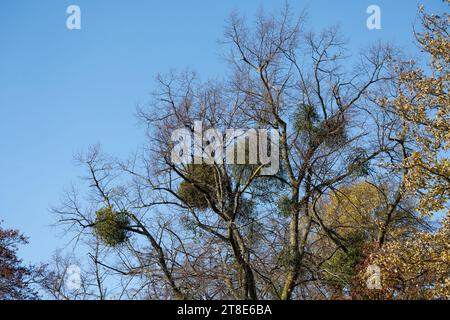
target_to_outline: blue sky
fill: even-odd
[[[156,74],[189,68],[196,71],[204,78],[222,76],[227,70],[219,58],[221,47],[217,42],[222,37],[225,20],[231,11],[238,10],[252,20],[255,12],[262,6],[265,11],[280,10],[283,1],[226,1],[76,0],[0,0],[0,217],[6,227],[18,228],[30,238],[30,243],[19,252],[26,262],[46,261],[54,250],[63,246],[68,239],[61,236],[61,230],[49,226],[55,221],[48,208],[58,204],[64,189],[77,182],[82,172],[74,163],[73,155],[96,143],[101,143],[106,152],[119,156],[125,156],[144,142],[144,131],[134,116],[137,105],[142,105],[149,101]],[[414,0],[333,0],[290,1],[295,13],[307,8],[309,24],[316,30],[339,23],[344,36],[350,40],[350,49],[355,53],[362,47],[380,39],[391,42],[410,52],[417,50],[413,43],[412,26],[415,20],[418,2]],[[380,5],[382,15],[382,29],[369,31],[366,27],[366,8],[372,4]],[[71,30],[66,29],[66,8],[72,4],[79,5],[82,13],[82,30]],[[430,11],[442,11],[446,6],[439,0],[422,0]]]

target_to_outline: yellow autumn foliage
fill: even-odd
[[[372,255],[369,259],[368,264],[379,266],[381,273],[381,290],[366,290],[365,294],[367,298],[396,299],[450,299],[450,218],[447,217],[438,231],[434,233],[426,232],[416,232],[408,241],[390,241],[378,252]],[[361,276],[362,286],[364,286],[367,279],[362,269]]]
[[[368,182],[364,181],[347,186],[341,188],[331,195],[327,202],[322,204],[323,220],[328,227],[338,233],[343,238],[347,238],[356,232],[363,230],[373,236],[377,229],[377,225],[379,224],[378,217],[382,212],[382,209],[386,202],[382,189]]]
[[[408,129],[408,134],[414,138],[418,146],[416,150],[405,160],[404,164],[407,169],[406,186],[411,192],[422,191],[419,209],[425,214],[429,215],[436,211],[444,209],[450,198],[450,103],[449,88],[450,74],[449,70],[450,58],[450,42],[449,35],[450,15],[446,13],[440,16],[425,13],[422,6],[420,10],[423,24],[423,32],[417,34],[418,41],[422,48],[429,56],[429,73],[418,67],[413,70],[401,73],[399,79],[400,85],[398,95],[392,103],[394,108],[405,122]]]
[[[399,77],[400,86],[397,97],[392,101],[392,105],[406,124],[408,134],[417,143],[417,148],[404,160],[406,190],[419,198],[419,210],[425,215],[432,216],[439,212],[445,215],[440,227],[436,232],[424,231],[415,231],[405,239],[388,241],[382,248],[370,255],[364,266],[377,265],[381,272],[381,290],[369,290],[365,289],[366,269],[362,269],[360,273],[362,296],[367,298],[390,299],[450,299],[450,211],[448,207],[450,198],[450,105],[449,86],[450,42],[449,35],[450,15],[446,13],[440,15],[426,14],[421,6],[420,11],[424,31],[416,35],[421,48],[429,55],[429,72],[417,67],[414,70],[402,73]]]

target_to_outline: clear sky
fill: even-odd
[[[235,9],[252,20],[255,12],[262,6],[265,11],[280,10],[283,1],[239,0],[223,1],[81,0],[0,0],[0,220],[4,220],[4,227],[18,228],[30,238],[30,244],[19,251],[26,262],[39,262],[48,259],[54,250],[63,246],[68,238],[61,238],[61,230],[48,226],[55,221],[48,208],[58,204],[64,189],[77,182],[82,172],[74,163],[73,155],[96,143],[101,143],[105,152],[124,157],[144,142],[144,129],[138,126],[134,116],[136,107],[149,101],[156,74],[176,70],[193,69],[204,78],[222,76],[226,70],[219,58],[221,47],[216,41],[221,38],[226,17]],[[359,48],[381,39],[392,42],[410,52],[414,52],[412,29],[418,4],[417,0],[292,0],[291,5],[296,13],[307,8],[309,24],[317,30],[330,25],[339,24],[344,36],[350,40],[350,47],[355,54]],[[374,3],[381,8],[382,30],[368,30],[366,26],[366,8]],[[75,3],[81,8],[82,30],[66,29],[67,7]],[[422,0],[430,11],[438,12],[446,9],[440,0]]]

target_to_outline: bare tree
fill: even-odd
[[[139,289],[123,286],[124,297],[135,297],[130,292],[146,292],[146,298],[245,299],[290,299],[330,297],[330,290],[322,286],[324,265],[338,250],[348,252],[349,242],[326,221],[318,203],[338,192],[342,186],[364,179],[378,186],[380,177],[390,175],[394,197],[387,193],[377,240],[380,246],[386,239],[403,199],[402,173],[397,166],[407,154],[409,141],[402,133],[402,123],[382,103],[382,98],[395,90],[393,64],[398,62],[396,52],[389,46],[380,44],[364,50],[357,56],[350,56],[337,28],[330,28],[318,34],[306,31],[305,19],[294,19],[287,7],[279,16],[259,14],[253,29],[237,14],[231,15],[225,34],[224,45],[230,50],[226,58],[232,70],[226,80],[201,82],[195,74],[189,72],[158,77],[159,88],[150,107],[139,110],[139,116],[148,126],[146,148],[124,161],[106,158],[97,146],[79,159],[88,171],[89,198],[87,202],[80,200],[77,193],[69,194],[62,206],[55,210],[61,222],[78,231],[80,236],[94,236],[101,241],[92,258],[94,268],[91,273],[97,281],[97,297],[104,298],[106,294],[101,270],[109,270],[123,279],[139,279]],[[172,133],[183,128],[195,137],[196,121],[202,121],[201,133],[213,128],[225,131],[232,128],[249,129],[270,129],[278,132],[281,168],[275,175],[263,175],[264,164],[247,164],[224,163],[211,154],[208,162],[187,164],[174,163],[171,157],[174,145]],[[97,255],[105,244],[113,260]],[[322,250],[316,244],[326,238],[330,246]]]

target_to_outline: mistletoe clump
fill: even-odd
[[[186,180],[181,183],[179,187],[178,194],[190,207],[201,210],[206,210],[209,206],[208,199],[215,199],[216,197],[212,191],[216,185],[216,175],[215,169],[212,165],[200,164],[193,164],[188,166],[186,176],[189,181]]]
[[[101,209],[96,212],[96,218],[94,227],[97,237],[105,244],[112,247],[117,246],[125,242],[128,238],[127,229],[129,226],[130,221],[126,212],[115,212],[112,207],[106,207]]]

